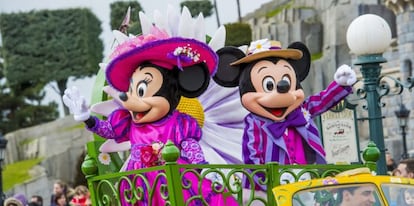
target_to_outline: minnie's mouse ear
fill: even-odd
[[[239,65],[231,66],[230,64],[246,56],[241,50],[236,47],[232,47],[228,46],[229,47],[224,47],[220,49],[216,52],[218,54],[219,58],[219,63],[217,71],[214,77],[213,78],[216,83],[222,86],[227,87],[233,87],[238,86],[240,74],[241,74],[241,66]]]
[[[311,56],[309,51],[306,45],[301,42],[294,42],[288,46],[288,48],[293,49],[297,49],[301,51],[302,51],[303,55],[301,59],[295,60],[289,60],[289,62],[295,69],[298,81],[299,82],[303,81],[307,76],[309,72],[311,63]]]
[[[178,76],[178,83],[182,96],[184,96],[190,98],[198,97],[200,95],[207,89],[209,82],[210,77],[209,75],[209,71],[206,64],[205,63],[201,63],[199,64],[198,64],[186,67],[181,71],[179,71]]]

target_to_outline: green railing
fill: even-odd
[[[266,192],[258,192],[252,189],[259,185],[268,188],[272,188],[278,185],[290,182],[280,179],[288,174],[294,182],[304,177],[318,178],[332,176],[343,171],[360,167],[369,167],[372,171],[376,171],[376,163],[380,154],[378,149],[372,141],[362,154],[365,164],[341,165],[283,165],[273,162],[262,165],[220,165],[216,164],[196,165],[183,165],[175,163],[179,156],[179,150],[171,143],[166,144],[162,152],[166,165],[131,171],[119,172],[124,162],[118,153],[110,153],[111,162],[104,164],[99,161],[99,147],[106,140],[99,136],[95,135],[94,140],[87,144],[87,154],[82,165],[82,170],[86,177],[94,206],[119,206],[122,198],[132,204],[147,199],[151,200],[154,194],[161,194],[161,198],[165,200],[165,205],[178,206],[189,205],[197,200],[206,205],[205,197],[200,193],[184,200],[183,191],[188,190],[192,184],[198,184],[199,192],[202,188],[200,182],[208,177],[211,183],[211,190],[226,197],[231,195],[238,201],[239,205],[250,205],[257,202],[267,205],[276,205],[271,189]],[[104,71],[100,70],[97,75],[92,96],[92,104],[108,100],[107,95],[101,90],[106,83]],[[198,182],[183,182],[183,177],[186,173],[195,176]],[[148,180],[145,175],[151,172],[157,174],[154,180]],[[244,177],[250,184],[250,188],[243,188],[242,181]],[[120,192],[121,185],[130,185],[130,190]],[[263,178],[256,182],[252,180],[259,176]],[[104,117],[97,115],[100,119]]]
[[[201,183],[203,179],[208,178],[211,180],[211,187],[214,192],[225,197],[232,196],[238,201],[239,205],[250,205],[259,201],[263,205],[276,205],[271,189],[269,189],[261,195],[253,189],[259,184],[268,188],[272,188],[278,185],[288,183],[280,180],[285,175],[289,175],[294,178],[294,181],[298,181],[301,177],[306,176],[313,178],[321,178],[335,175],[340,172],[351,169],[362,167],[368,167],[375,172],[375,163],[378,159],[380,153],[373,143],[370,143],[363,153],[364,164],[338,165],[331,164],[323,165],[280,165],[274,162],[261,165],[217,165],[213,164],[199,165],[183,165],[175,163],[179,156],[179,151],[170,141],[162,151],[162,155],[166,163],[165,165],[130,171],[120,172],[98,175],[98,171],[96,159],[92,158],[88,155],[85,160],[82,169],[87,178],[92,199],[94,205],[112,205],[116,206],[121,205],[121,198],[132,204],[138,203],[144,199],[152,206],[151,201],[154,194],[160,194],[165,201],[165,205],[178,206],[189,205],[197,201],[201,201],[204,205],[208,205],[201,192],[202,188]],[[185,200],[183,196],[183,191],[188,190],[194,184],[198,184],[199,193]],[[194,182],[189,182],[183,181],[183,176],[189,173],[196,177],[198,181]],[[242,178],[244,177],[250,184],[250,190],[243,191]],[[156,177],[149,181],[145,174],[156,172]],[[120,192],[121,185],[127,185],[130,189]],[[256,182],[252,180],[260,175],[265,178]]]

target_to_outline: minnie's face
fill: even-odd
[[[163,82],[163,77],[160,71],[154,67],[147,66],[145,67],[139,67],[133,74],[130,81],[129,91],[125,93],[127,96],[127,100],[122,102],[124,107],[131,112],[132,118],[135,123],[147,123],[156,121],[166,116],[170,109],[170,105],[166,98],[161,96],[153,96],[158,92],[162,86]]]
[[[241,100],[244,107],[251,112],[263,117],[277,121],[284,120],[288,114],[298,107],[304,101],[304,93],[302,89],[296,89],[297,85],[296,73],[292,66],[285,60],[281,59],[276,64],[271,61],[267,60],[258,61],[252,68],[250,75],[251,82],[256,92],[247,92],[242,95]]]

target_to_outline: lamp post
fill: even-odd
[[[3,205],[5,198],[5,194],[3,192],[3,182],[2,173],[3,167],[2,167],[4,159],[5,159],[6,147],[8,142],[7,138],[6,140],[0,131],[0,205]]]
[[[379,82],[381,70],[380,64],[386,62],[386,60],[382,55],[390,45],[391,39],[391,31],[389,26],[385,20],[377,15],[370,14],[366,14],[358,17],[352,21],[348,28],[346,36],[348,46],[352,53],[356,54],[357,58],[354,64],[361,66],[360,70],[363,78],[363,97],[366,101],[366,109],[368,110],[369,132],[370,138],[376,145],[380,151],[380,157],[377,164],[377,174],[386,174],[387,171],[385,157],[385,150],[381,107],[379,90]]]
[[[406,137],[406,128],[408,124],[408,121],[410,112],[405,106],[402,102],[400,105],[400,109],[395,111],[395,115],[397,116],[398,121],[401,131],[403,143],[403,152],[401,156],[403,160],[404,159],[408,158],[407,148]]]

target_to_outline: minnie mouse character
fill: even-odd
[[[209,84],[210,75],[214,74],[217,68],[218,58],[216,54],[207,44],[192,38],[172,37],[162,29],[152,26],[150,33],[131,38],[119,45],[111,56],[111,61],[106,69],[106,79],[108,84],[120,92],[119,97],[122,101],[122,107],[112,112],[106,121],[90,115],[89,109],[76,88],[67,89],[63,98],[65,103],[74,114],[75,121],[84,121],[89,130],[105,138],[114,140],[118,142],[130,141],[131,147],[131,155],[125,170],[134,170],[163,164],[160,154],[160,150],[168,141],[172,141],[180,150],[179,164],[205,164],[204,154],[199,144],[201,136],[201,130],[195,119],[189,115],[176,110],[179,101],[181,96],[193,98],[203,93]],[[183,182],[192,182],[191,187],[183,191],[184,198],[187,199],[195,195],[203,195],[205,203],[212,205],[221,205],[225,204],[238,205],[232,197],[223,197],[219,194],[212,191],[211,182],[203,179],[202,193],[198,191],[198,180],[194,174],[186,173],[183,178]],[[141,197],[142,204],[165,205],[163,198],[168,195],[154,192],[152,197]],[[135,197],[127,195],[132,186],[128,186],[123,180],[120,193],[122,205],[130,205],[129,201]],[[156,190],[161,191],[161,184],[166,184],[165,180],[159,180],[159,171],[144,174],[151,184],[157,182]],[[200,199],[196,199],[190,204],[201,204]],[[152,188],[145,188],[145,184],[140,184],[147,192]]]
[[[270,162],[277,162],[281,164],[303,164],[326,163],[324,149],[316,126],[312,119],[334,106],[352,92],[352,86],[356,81],[356,73],[348,66],[344,65],[339,68],[334,75],[335,81],[329,84],[328,88],[320,93],[305,98],[304,92],[300,84],[308,74],[311,62],[310,53],[305,45],[300,42],[293,43],[286,49],[282,49],[280,42],[263,39],[251,43],[246,55],[240,49],[232,47],[225,47],[217,52],[220,57],[219,70],[214,77],[215,81],[221,85],[229,87],[239,86],[242,105],[250,112],[245,118],[245,126],[242,145],[243,149],[243,161],[247,164],[262,164]]]

